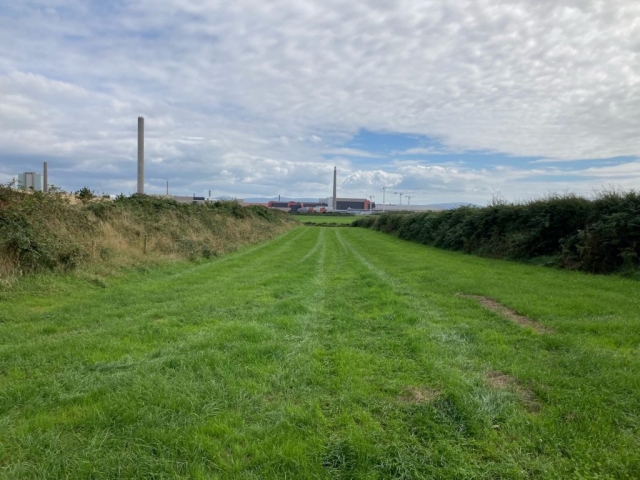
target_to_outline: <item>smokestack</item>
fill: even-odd
[[[48,166],[47,162],[44,162],[43,169],[43,190],[44,192],[48,192]]]
[[[336,194],[337,196],[337,167],[334,167],[333,187],[333,191],[332,208],[335,212],[336,209],[337,203]]]
[[[138,118],[138,161],[137,194],[144,194],[144,117],[140,116]]]

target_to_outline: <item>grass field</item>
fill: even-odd
[[[353,222],[359,216],[353,215],[332,216],[330,215],[307,215],[301,214],[299,215],[293,215],[294,218],[301,222],[306,222],[318,224],[336,223],[337,224],[349,224]]]
[[[268,243],[212,261],[155,268],[93,285],[72,277],[44,277],[3,293],[0,317],[0,477],[10,479],[49,478],[345,478],[541,479],[574,478],[622,479],[640,477],[640,284],[617,277],[593,276],[474,257],[425,247],[365,229],[299,227]],[[488,297],[530,318],[524,326],[484,307],[477,299],[457,294]]]

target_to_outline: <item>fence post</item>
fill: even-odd
[[[143,253],[146,254],[147,250],[147,234],[144,235],[143,248]]]
[[[92,257],[95,261],[96,255],[96,243],[94,239],[92,242]]]

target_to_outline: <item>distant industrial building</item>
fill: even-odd
[[[167,198],[172,199],[179,203],[195,204],[199,204],[207,202],[205,197],[189,196],[169,196],[165,198]]]
[[[259,205],[292,213],[323,213],[333,211],[332,205],[334,205],[333,198],[330,197],[326,198],[322,198],[315,202],[309,201],[283,201],[273,200],[266,203],[246,203],[243,205]],[[372,210],[376,208],[375,203],[371,202],[367,199],[355,198],[337,198],[335,205],[338,207],[336,211],[351,212],[355,213],[359,212]]]
[[[328,203],[324,202],[321,200],[317,202],[308,202],[286,201],[270,201],[264,205],[268,208],[273,208],[282,210],[288,212],[295,213],[299,212],[312,213],[315,211],[320,212],[325,212],[328,208]]]
[[[357,198],[335,198],[335,204],[333,199],[334,198],[330,197],[324,200],[327,204],[335,205],[335,211],[349,211],[351,210],[368,211],[376,208],[375,202],[371,202],[369,199]]]
[[[44,175],[34,172],[25,172],[18,175],[18,188],[20,189],[38,191],[45,191]]]
[[[267,207],[270,208],[286,209],[289,210],[294,203],[295,205],[295,202],[278,201],[271,201],[267,203]]]

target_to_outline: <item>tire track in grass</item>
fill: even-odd
[[[293,244],[297,244],[308,234],[308,230],[299,227],[273,240],[241,252],[216,260],[210,261],[185,270],[173,275],[155,280],[147,281],[140,285],[137,294],[143,297],[149,292],[165,289],[172,292],[176,292],[190,288],[195,284],[199,284],[219,290],[233,289],[233,284],[239,282],[246,286],[252,284],[256,284],[265,279],[279,275],[281,271],[275,271],[269,263],[273,259],[286,256],[281,262],[283,266],[288,264],[292,257],[289,253]],[[106,296],[110,295],[110,289],[100,292]],[[249,282],[242,282],[242,278],[248,278]],[[250,262],[251,268],[243,268]],[[219,265],[224,265],[224,269],[218,269]],[[177,279],[183,278],[183,280],[176,284]],[[129,289],[130,285],[122,287]]]
[[[205,309],[217,308],[222,310],[247,308],[246,298],[253,298],[250,304],[259,310],[261,307],[256,295],[249,295],[243,299],[233,295],[229,296],[229,292],[256,292],[262,285],[265,295],[269,290],[268,285],[277,281],[280,277],[287,276],[295,266],[300,263],[295,256],[300,252],[300,248],[311,234],[310,229],[304,227],[299,233],[274,249],[260,249],[260,256],[250,262],[227,264],[225,270],[219,272],[216,267],[219,263],[209,264],[210,271],[202,270],[181,287],[193,293],[202,293],[194,295],[198,300],[192,300],[188,303],[198,305]],[[216,292],[215,297],[211,295],[212,290]],[[274,246],[272,242],[265,246]],[[279,266],[274,269],[274,263]]]
[[[79,359],[85,357],[84,351],[75,351],[52,376],[56,383],[73,383],[78,391],[79,379],[90,378],[108,385],[109,372],[115,371],[126,380],[136,381],[149,376],[159,382],[152,387],[164,392],[170,405],[180,405],[180,411],[172,412],[171,418],[162,418],[158,411],[166,405],[157,398],[149,400],[146,394],[137,394],[130,386],[130,382],[119,382],[119,390],[107,400],[109,404],[125,403],[120,400],[126,394],[131,404],[146,415],[136,415],[131,421],[132,428],[148,430],[149,418],[157,415],[159,428],[176,438],[184,437],[195,438],[201,426],[206,431],[209,404],[218,409],[223,405],[230,416],[229,428],[236,428],[234,435],[225,437],[228,445],[259,453],[268,452],[261,457],[262,468],[279,455],[289,459],[291,449],[287,450],[287,424],[294,426],[303,419],[311,422],[316,418],[295,406],[305,401],[308,387],[305,366],[316,341],[304,323],[315,323],[322,308],[327,245],[323,243],[315,252],[303,266],[296,267],[298,259],[304,252],[294,240],[302,238],[311,246],[317,234],[305,229],[282,244],[262,250],[259,259],[270,272],[286,271],[291,276],[279,278],[265,287],[265,293],[275,293],[291,282],[299,286],[305,279],[314,279],[312,286],[302,284],[292,302],[303,306],[311,299],[308,314],[301,311],[292,315],[292,326],[283,322],[281,332],[263,322],[277,320],[277,311],[270,311],[278,302],[261,306],[262,315],[255,315],[249,311],[240,311],[238,317],[228,316],[216,325],[201,325],[197,331],[186,330],[174,338],[161,338],[159,342],[146,338],[144,347],[130,352],[132,357],[94,360],[97,369],[88,369]],[[277,363],[280,344],[289,356],[279,367],[279,374],[272,381],[276,400],[269,408],[257,403],[269,366]],[[189,282],[183,297],[197,298],[205,290],[218,281],[210,278],[200,284],[200,278],[206,280],[206,271],[201,271],[195,281]],[[254,274],[254,262],[229,264],[228,284],[235,283],[235,278],[245,278]],[[216,390],[208,397],[209,384],[198,377],[200,371],[217,381]],[[232,284],[221,296],[222,302],[235,301]],[[228,464],[215,467],[232,476],[239,472]],[[173,439],[162,452],[176,454]],[[303,442],[305,434],[312,434],[312,429],[307,430],[293,439]],[[88,348],[85,341],[74,344],[75,350]],[[300,336],[302,343],[288,338],[287,332]],[[223,343],[214,341],[222,333],[229,339]],[[154,302],[146,299],[144,309],[154,308]],[[195,450],[196,442],[190,442],[199,457],[204,457],[206,452]],[[225,363],[236,374],[223,373]],[[310,456],[299,455],[296,460],[309,461]],[[243,419],[241,426],[232,422],[241,415]],[[270,442],[274,432],[278,434],[278,443]],[[251,471],[251,465],[244,465],[243,474]],[[174,381],[182,388],[172,391]],[[145,322],[136,317],[137,327]],[[271,254],[275,250],[282,252],[278,257]],[[309,367],[309,375],[318,375]],[[174,369],[181,373],[173,378]],[[293,478],[305,478],[300,473]]]
[[[336,230],[336,234],[343,248],[349,252],[363,265],[384,283],[389,286],[394,294],[404,297],[404,301],[409,309],[419,313],[429,331],[429,339],[441,345],[445,348],[455,346],[455,351],[449,354],[448,362],[444,362],[442,357],[435,360],[443,377],[457,376],[455,383],[462,384],[469,393],[469,399],[474,405],[475,410],[491,417],[486,423],[490,424],[504,407],[504,403],[500,398],[496,398],[492,395],[486,395],[486,388],[482,387],[483,372],[473,365],[469,360],[480,357],[476,346],[452,330],[452,322],[445,322],[452,319],[443,309],[435,306],[415,293],[411,287],[398,280],[381,268],[372,263],[361,254],[353,244],[343,237],[341,232]],[[491,370],[490,366],[486,365],[487,369]]]
[[[275,274],[254,278],[253,264],[249,265],[232,265],[233,272],[242,274],[235,277],[231,276],[228,281],[223,282],[224,287],[216,290],[216,299],[212,303],[220,309],[216,312],[224,324],[228,325],[230,314],[243,318],[253,317],[257,319],[263,316],[278,306],[281,302],[271,305],[267,303],[253,302],[249,304],[245,303],[246,296],[233,297],[238,290],[237,278],[243,278],[245,273],[252,275],[253,281],[243,284],[242,288],[255,291],[255,284],[266,283],[264,291],[269,298],[288,284],[291,279],[283,278],[292,273],[297,276],[304,277],[306,269],[312,268],[312,264],[307,264],[305,269],[295,269],[295,266],[299,263],[287,248],[292,246],[303,235],[308,236],[314,235],[308,228],[285,244],[280,246],[276,251],[287,254],[288,263],[284,263],[280,260],[278,255],[274,256],[268,251],[262,252],[261,260],[268,267],[266,271],[271,272],[278,271]],[[196,285],[189,285],[190,297],[203,298],[200,303],[192,301],[188,302],[192,306],[196,305],[198,309],[207,310],[212,304],[211,297],[206,295],[198,295],[198,290],[208,291],[211,287],[211,282],[202,284],[199,289],[196,281]],[[182,348],[188,353],[191,344],[204,334],[201,330],[182,334],[180,345],[171,345],[172,349]],[[326,253],[326,246],[324,244],[317,263],[317,269],[321,269]],[[315,289],[314,297],[299,295],[306,305],[307,299],[322,296],[323,292],[319,289]],[[306,342],[298,337],[296,342],[291,344],[296,348]],[[262,321],[252,320],[245,323],[259,325]],[[289,339],[294,340],[295,334]],[[315,249],[316,255],[319,249]],[[274,268],[275,264],[279,268]],[[239,300],[239,304],[234,303]]]
[[[380,253],[375,259],[384,264],[395,257],[394,249],[402,247],[402,259],[396,263],[397,270],[402,269],[398,276],[403,280],[416,283],[423,278],[430,278],[426,281],[438,281],[438,276],[443,276],[442,289],[440,284],[434,284],[434,292],[465,298],[474,298],[486,309],[491,310],[489,304],[496,302],[503,308],[516,313],[526,309],[526,302],[538,302],[539,298],[533,298],[535,290],[521,284],[522,275],[518,269],[527,269],[527,277],[531,275],[541,282],[556,282],[563,277],[566,282],[579,279],[570,276],[578,272],[563,271],[556,277],[545,273],[545,269],[531,266],[525,267],[521,264],[504,260],[493,260],[480,257],[442,250],[412,242],[408,245],[401,247],[405,240],[392,236],[379,232],[367,238],[371,243],[370,247]],[[534,330],[555,332],[555,328],[550,324],[554,321],[553,314],[544,318],[529,314],[527,318],[537,325],[531,325]],[[500,282],[495,275],[500,272],[507,278],[514,273],[514,284],[495,289]],[[505,314],[495,313],[509,320],[516,320],[511,313],[507,314],[504,309]],[[424,261],[427,257],[433,260],[428,266],[429,274],[424,270],[427,265]],[[510,298],[515,287],[518,291],[517,300]],[[563,285],[559,282],[557,291],[562,292]],[[457,273],[447,279],[450,273]],[[591,293],[598,295],[600,291]],[[583,276],[582,281],[589,277]],[[547,304],[553,302],[540,302]]]
[[[300,249],[298,248],[310,234],[309,229],[298,227],[295,231],[301,228],[297,235],[277,247],[273,242],[266,243],[265,247],[274,247],[267,251],[260,249],[260,256],[250,262],[251,267],[248,269],[242,269],[242,273],[245,273],[256,281],[250,283],[258,283],[258,272],[263,273],[267,273],[266,278],[274,277],[279,275],[295,264],[295,255]],[[232,274],[237,273],[237,269],[233,269],[233,265],[226,265],[227,270],[222,272],[215,270],[216,275],[221,279],[227,274],[237,281],[238,277]],[[272,265],[276,259],[280,259],[281,257],[285,257],[277,263],[283,267],[279,269],[274,269]],[[221,263],[214,263],[209,265],[213,269]],[[244,267],[247,263],[245,258],[243,258],[244,262],[240,267]]]
[[[397,279],[381,268],[366,259],[354,245],[345,238],[340,231],[334,230],[337,238],[344,251],[352,256],[380,281],[389,287],[392,294],[402,301],[409,311],[419,314],[420,324],[413,326],[417,329],[428,330],[428,336],[433,340],[450,344],[454,343],[458,345],[458,354],[464,354],[470,346],[468,342],[458,334],[452,331],[450,319],[450,315],[442,308],[438,307],[431,301],[418,294],[408,285]]]
[[[236,252],[224,256],[218,259],[213,260],[178,273],[169,277],[168,281],[188,275],[200,270],[230,262],[245,260],[245,257],[261,251],[267,247],[272,246],[276,242],[287,239],[294,231],[299,233],[292,238],[290,238],[271,255],[278,255],[284,251],[292,242],[296,242],[307,233],[305,229],[300,230],[299,226],[274,239],[263,242],[258,245]],[[258,257],[264,259],[259,263],[264,263],[266,257]]]
[[[425,301],[419,299],[412,287],[405,283],[397,279],[365,258],[348,240],[343,238],[341,234],[337,232],[341,242],[344,244],[344,248],[348,249],[356,258],[375,274],[384,282],[390,286],[396,293],[410,297],[418,304],[427,305]],[[551,331],[552,330],[542,330],[546,327],[528,319],[527,325],[530,326],[539,333]],[[431,311],[437,311],[443,315],[443,309],[436,309],[432,304],[428,304]],[[478,299],[479,297],[470,295],[458,294],[454,296]],[[499,305],[506,310],[511,310],[506,307]],[[524,324],[524,317],[522,317],[521,324]],[[502,316],[508,316],[503,313]]]
[[[326,235],[323,231],[319,232],[315,231],[314,234],[317,234],[318,239],[315,245],[297,264],[300,264],[316,255],[318,259],[314,262],[313,267],[311,263],[307,264],[307,268],[313,268],[312,278],[309,279],[313,289],[313,295],[306,297],[306,304],[307,312],[300,317],[303,324],[304,337],[298,340],[292,348],[292,356],[307,353],[301,362],[305,363],[312,354],[313,344],[319,344],[317,336],[317,325],[321,319],[325,301],[327,273],[326,270],[326,259],[328,249]]]
[[[305,256],[297,260],[297,256],[304,250],[307,237],[313,236],[314,232],[308,227],[298,227],[303,229],[300,234],[290,240],[272,252],[270,251],[262,252],[258,260],[252,263],[250,268],[242,272],[243,276],[230,276],[226,277],[229,281],[225,282],[225,288],[228,284],[230,289],[234,283],[241,282],[243,288],[245,288],[267,282],[272,282],[280,277],[289,275],[290,271],[304,262],[317,252],[321,244],[318,239],[314,245]],[[245,273],[249,280],[242,282]],[[277,264],[279,268],[274,268],[272,264]]]
[[[344,288],[335,286],[335,282],[343,271],[349,272],[349,278],[339,278],[340,285],[352,284],[353,268],[345,269],[340,260],[352,258],[348,252],[344,251],[330,228],[316,229],[312,227],[305,227],[313,230],[319,238],[318,248],[305,255],[307,261],[301,265],[310,273],[303,279],[314,293],[307,296],[305,303],[308,312],[300,318],[304,333],[302,338],[294,340],[298,343],[293,349],[301,354],[299,370],[308,370],[308,377],[314,379],[310,386],[322,397],[328,391],[333,392],[336,386],[332,386],[337,374],[338,362],[335,357],[339,342],[335,338],[339,331],[336,327],[337,318],[342,316],[338,310],[344,300],[339,292]],[[308,260],[314,258],[313,262]]]
[[[549,333],[554,330],[538,322],[517,313],[512,309],[493,300],[485,297],[460,293],[454,295],[461,298],[473,299],[485,308],[514,323],[521,326],[530,328],[537,333]],[[410,287],[397,280],[386,272],[370,262],[357,251],[355,249],[352,244],[345,239],[342,239],[346,247],[350,249],[359,260],[389,285],[397,291],[403,291],[399,288],[404,288],[404,294],[412,295],[413,293]]]
[[[345,309],[336,315],[335,328],[326,330],[327,372],[335,377],[329,386],[333,399],[330,405],[345,404],[353,415],[368,418],[383,431],[387,429],[385,410],[398,420],[397,429],[411,436],[416,412],[421,411],[435,423],[452,434],[471,435],[477,424],[475,417],[486,417],[485,412],[494,410],[484,407],[488,397],[480,375],[470,375],[466,368],[474,347],[465,339],[454,345],[436,336],[441,331],[449,334],[455,326],[438,324],[436,317],[443,314],[443,309],[435,308],[429,300],[413,294],[410,288],[368,260],[344,236],[343,231],[333,229],[337,247],[338,282],[331,291],[330,305],[334,310]],[[387,452],[379,451],[377,462],[386,458]],[[336,442],[329,440],[326,448],[330,451]],[[461,390],[468,393],[463,397],[458,395]],[[489,425],[493,418],[488,418],[484,423]]]
[[[294,245],[298,245],[302,238],[309,235],[308,229],[297,229],[279,238],[235,255],[234,262],[226,263],[224,271],[218,271],[217,267],[225,260],[209,262],[168,277],[136,279],[135,283],[126,282],[110,288],[87,292],[87,296],[83,298],[82,309],[78,309],[77,301],[72,298],[60,303],[46,314],[55,318],[61,333],[29,340],[30,344],[39,341],[47,343],[68,341],[69,334],[90,334],[87,330],[94,330],[93,335],[100,335],[105,331],[117,330],[130,331],[137,328],[129,324],[128,318],[142,317],[144,323],[151,325],[159,318],[182,319],[181,311],[189,306],[198,308],[202,319],[228,310],[244,308],[239,300],[229,296],[229,292],[237,288],[240,283],[245,290],[282,274],[282,270],[273,268],[273,261],[278,262],[286,272],[296,259],[291,254]],[[92,315],[97,309],[105,320],[100,326],[89,324],[69,330],[61,327],[73,324],[80,318]],[[253,261],[247,262],[249,254],[260,255]],[[8,348],[15,349],[21,347],[17,344]],[[190,317],[189,322],[196,321]],[[180,282],[175,281],[183,276]]]
[[[378,277],[381,281],[389,286],[395,294],[406,297],[410,297],[415,302],[430,308],[426,309],[432,314],[436,312],[440,315],[444,317],[442,309],[437,309],[432,305],[418,299],[418,297],[408,285],[404,284],[382,269],[367,260],[349,241],[344,238],[340,232],[336,230],[336,235],[340,243],[343,247],[345,251],[352,255],[369,270]]]
[[[308,252],[296,248],[297,256],[293,256],[293,261],[282,267],[277,260],[269,262],[274,270],[284,270],[284,276],[275,277],[266,287],[273,294],[294,285],[293,295],[265,306],[256,316],[242,312],[240,320],[265,332],[265,340],[272,343],[276,355],[280,357],[278,362],[271,362],[271,367],[263,377],[256,380],[257,385],[250,402],[243,401],[243,421],[247,423],[237,429],[237,437],[250,444],[265,457],[295,459],[297,469],[306,471],[307,475],[296,473],[290,478],[306,478],[309,472],[318,469],[317,453],[314,449],[316,442],[312,440],[325,427],[325,419],[320,411],[318,398],[326,388],[324,370],[316,357],[318,349],[322,347],[322,333],[316,328],[323,318],[327,273],[327,258],[331,253],[324,234],[318,243],[320,232],[309,229],[314,243],[307,242],[310,248]],[[250,467],[242,473],[254,473],[258,476],[263,476],[265,470],[263,465],[258,471]],[[307,445],[306,450],[291,451],[291,445]],[[252,425],[262,425],[258,436]],[[301,256],[307,257],[303,263],[299,261]],[[277,443],[270,441],[277,435]]]
[[[298,263],[302,263],[315,254],[316,251],[324,244],[326,235],[325,232],[327,231],[323,229],[317,237],[317,240],[313,248],[298,261]]]
[[[364,257],[350,241],[344,238],[340,232],[336,231],[339,240],[344,247],[348,251],[384,283],[391,287],[392,292],[397,295],[403,297],[412,310],[424,315],[423,320],[427,320],[427,325],[432,332],[431,337],[436,339],[441,342],[450,343],[458,343],[469,346],[467,342],[451,329],[452,322],[451,315],[444,309],[437,306],[418,292],[417,292],[409,285],[396,278]]]

